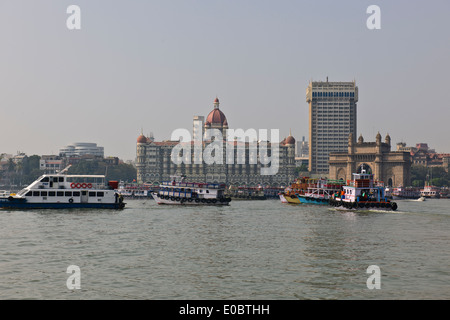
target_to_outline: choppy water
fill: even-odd
[[[450,299],[450,200],[441,199],[422,202],[400,200],[398,212],[376,213],[338,212],[326,206],[286,205],[277,200],[257,201],[233,201],[229,207],[195,207],[159,206],[152,200],[128,200],[127,209],[120,211],[77,210],[61,211],[48,210],[18,211],[0,211],[0,299],[272,299],[276,300],[293,299]],[[66,270],[69,265],[79,265],[81,273],[81,290],[69,290],[66,285],[69,275]],[[381,271],[381,289],[368,290],[366,283],[369,276],[366,272],[369,265],[378,265]]]

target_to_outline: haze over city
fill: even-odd
[[[55,154],[60,148],[73,142],[93,142],[105,148],[105,156],[117,156],[125,160],[136,157],[136,139],[143,129],[144,135],[152,132],[157,141],[168,139],[175,128],[192,129],[193,115],[206,116],[212,108],[215,97],[219,97],[221,110],[226,113],[230,128],[280,128],[280,139],[288,135],[290,129],[297,140],[308,139],[308,105],[304,97],[309,81],[356,81],[359,91],[357,131],[368,141],[374,141],[376,133],[390,134],[393,144],[403,141],[411,146],[423,141],[438,152],[450,152],[448,141],[450,112],[447,103],[447,79],[450,74],[450,45],[447,19],[450,6],[448,1],[423,2],[419,1],[243,1],[8,1],[0,2],[0,30],[2,41],[0,53],[0,109],[2,113],[0,153]],[[81,7],[81,30],[68,30],[66,9],[71,3]],[[366,25],[368,5],[377,4],[381,10],[381,30],[369,30]]]

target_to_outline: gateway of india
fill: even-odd
[[[376,142],[365,142],[361,134],[356,143],[351,132],[348,139],[348,152],[335,152],[329,154],[329,178],[332,179],[352,180],[352,173],[360,173],[363,168],[366,172],[374,174],[374,180],[383,181],[385,186],[410,186],[410,181],[411,156],[409,152],[397,151],[391,151],[391,139],[388,133],[383,143],[380,133],[376,134]]]
[[[271,163],[264,165],[258,161],[254,165],[250,158],[254,159],[249,142],[224,142],[222,152],[224,159],[223,164],[208,164],[203,160],[198,164],[194,164],[194,152],[192,152],[192,163],[175,164],[171,159],[172,149],[180,143],[180,141],[154,141],[153,137],[147,137],[142,134],[137,138],[136,153],[137,182],[157,185],[163,181],[170,181],[172,176],[186,175],[186,181],[209,183],[223,183],[236,186],[271,186],[275,187],[288,186],[296,178],[295,171],[295,139],[291,134],[279,143],[279,159],[278,170],[276,174],[268,175],[261,174],[261,168],[268,167]],[[208,115],[205,122],[203,116],[194,116],[193,125],[193,141],[200,135],[203,137],[208,129],[218,129],[225,140],[228,127],[228,122],[226,116],[219,108],[219,101],[217,97],[214,101],[214,108]],[[226,163],[226,145],[231,143],[234,150],[234,161],[231,165]],[[237,161],[238,145],[245,150],[244,161]],[[201,147],[203,151],[212,143],[211,139],[202,140]],[[268,156],[270,156],[272,144],[267,142]]]

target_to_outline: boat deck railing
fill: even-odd
[[[201,183],[181,182],[166,181],[161,183],[161,186],[165,186],[182,187],[201,188],[212,189],[222,189],[226,187],[226,185],[225,184],[221,184]]]

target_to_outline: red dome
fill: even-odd
[[[137,139],[137,143],[147,143],[147,139],[142,133]]]
[[[285,144],[295,144],[295,139],[294,137],[290,135],[291,136],[288,136],[285,140]]]
[[[226,117],[223,112],[217,108],[213,110],[212,110],[207,117],[206,122],[205,120],[205,125],[218,124],[223,126],[227,126],[228,125]]]

